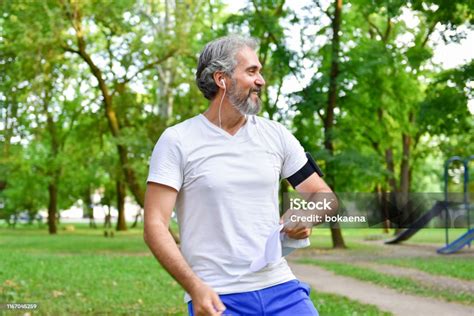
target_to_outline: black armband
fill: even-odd
[[[321,177],[325,176],[324,175],[319,167],[310,154],[310,153],[306,152],[306,156],[308,160],[306,164],[299,170],[291,176],[287,178],[289,182],[294,188],[305,180],[315,172]]]

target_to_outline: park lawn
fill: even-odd
[[[51,236],[35,227],[21,225],[14,229],[0,228],[0,303],[38,303],[39,307],[35,314],[61,315],[70,314],[96,314],[187,315],[187,307],[183,300],[183,290],[156,261],[151,255],[143,240],[143,234],[140,228],[122,232],[115,232],[115,238],[103,238],[103,228],[91,229],[84,225],[77,225],[75,231],[64,231],[61,224],[58,235]],[[389,315],[381,312],[374,306],[362,304],[337,295],[313,292],[310,296],[322,315]]]
[[[372,305],[365,305],[358,302],[345,297],[333,294],[317,292],[312,291],[310,295],[311,299],[312,300],[320,315],[325,316],[343,316],[347,315],[354,316],[388,316],[393,314],[381,311],[376,306]]]
[[[349,264],[332,261],[323,261],[306,258],[297,261],[304,264],[313,264],[334,272],[337,274],[347,276],[364,281],[366,281],[391,288],[403,293],[409,293],[422,296],[441,298],[447,301],[454,301],[470,305],[474,305],[474,297],[473,293],[466,293],[462,292],[456,293],[447,290],[430,288],[408,278],[388,275],[374,271],[368,268],[359,267]]]
[[[353,242],[357,243],[369,240],[385,240],[391,239],[394,235],[394,229],[390,229],[388,234],[382,228],[347,228],[342,230],[342,234],[347,244],[349,245]],[[410,243],[426,243],[439,244],[441,247],[445,245],[445,229],[441,228],[422,228],[415,235],[405,242]],[[324,227],[314,227],[311,240],[323,247],[331,247],[331,233],[329,229]],[[466,232],[466,228],[456,228],[449,230],[450,241],[453,241]]]
[[[80,229],[75,232],[62,232],[55,236],[50,236],[43,231],[36,231],[29,229],[1,229],[0,234],[1,243],[0,252],[1,261],[0,278],[0,302],[39,303],[39,314],[65,315],[65,314],[182,314],[186,312],[182,291],[176,282],[159,266],[154,258],[148,253],[143,241],[142,234],[136,231],[117,233],[115,238],[104,238],[100,229],[95,230],[96,236],[90,233],[89,229]]]
[[[472,266],[473,258],[461,257],[454,255],[443,256],[443,255],[434,256],[427,258],[420,257],[402,258],[382,258],[383,253],[379,259],[374,259],[378,263],[418,269],[425,272],[435,275],[440,275],[467,280],[474,280],[474,275],[472,272]],[[353,254],[359,254],[363,253],[375,257],[383,250],[383,247],[389,247],[382,244],[378,245],[363,243],[367,240],[374,240],[387,239],[393,235],[384,234],[381,229],[344,229],[342,232],[348,249],[342,250],[330,250],[332,247],[331,234],[329,229],[321,229],[317,228],[313,230],[311,238],[311,245],[308,249],[324,249],[333,252],[341,252],[347,255],[348,259]],[[427,228],[421,230],[409,240],[403,243],[407,245],[419,243],[439,243],[441,248],[444,244],[444,229],[437,229]],[[450,232],[451,241],[465,233],[466,229],[451,229]]]
[[[357,251],[362,250],[371,252],[372,251],[376,251],[379,247],[376,245],[372,245],[362,242],[368,238],[372,238],[381,239],[386,238],[381,229],[360,229],[353,228],[349,229],[343,229],[342,234],[344,238],[345,243],[349,250],[353,250]],[[315,227],[312,231],[310,238],[311,243],[310,248],[317,249],[332,249],[332,244],[331,233],[330,229],[323,227]]]
[[[419,231],[411,238],[406,242],[411,243],[424,243],[439,244],[440,248],[445,246],[445,234],[446,232],[444,228],[424,228]],[[465,228],[452,228],[448,230],[450,242],[452,242],[463,234],[468,230]]]
[[[132,314],[136,313],[145,314],[167,314],[184,313],[186,309],[183,303],[181,291],[179,287],[164,270],[160,268],[152,257],[115,256],[103,255],[89,255],[83,254],[73,255],[26,253],[1,251],[3,269],[0,275],[2,289],[1,302],[17,302],[38,303],[41,314],[63,315],[68,314]]]
[[[379,228],[347,228],[342,230],[342,234],[349,251],[365,251],[371,253],[376,253],[380,246],[372,244],[368,244],[367,241],[381,240],[387,240],[393,238],[395,230],[391,229],[388,234]],[[408,244],[439,244],[439,249],[445,245],[445,230],[440,228],[422,228],[411,238],[403,243]],[[324,227],[315,227],[310,238],[311,242],[310,248],[317,249],[328,249],[332,248],[331,230]],[[466,232],[466,229],[460,228],[449,230],[450,241],[454,240]]]
[[[377,260],[380,263],[404,267],[414,268],[434,275],[441,275],[456,278],[473,281],[474,277],[473,268],[474,258],[467,258],[463,257],[459,258],[454,256],[438,256],[440,257],[420,258],[401,258],[393,259],[389,258]]]

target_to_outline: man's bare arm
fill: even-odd
[[[192,297],[195,315],[221,315],[215,310],[223,311],[225,308],[217,294],[198,277],[192,270],[185,260],[180,251],[172,236],[168,230],[169,222],[177,197],[177,191],[170,187],[155,183],[148,183],[145,198],[144,235],[144,240],[156,258],[161,264]]]
[[[328,185],[325,182],[317,173],[314,173],[298,185],[295,189],[300,193],[332,193],[332,191]]]
[[[334,201],[331,210],[322,210],[317,214],[323,216],[325,214],[332,215],[337,211],[338,205],[337,197],[336,196],[325,182],[317,173],[314,173],[298,185],[294,188],[303,196],[306,201],[314,201],[322,198],[333,199]],[[290,238],[299,239],[303,239],[309,237],[311,234],[311,228],[297,224],[287,226],[284,230]],[[287,221],[293,213],[290,209],[282,216],[282,222]],[[313,223],[317,225],[321,223]]]

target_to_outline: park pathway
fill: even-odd
[[[468,281],[440,275],[433,275],[416,269],[376,263],[370,262],[356,262],[354,265],[373,270],[377,272],[398,277],[405,277],[423,284],[424,285],[434,289],[442,289],[454,292],[474,293],[474,281]]]
[[[448,315],[465,316],[470,316],[474,315],[474,307],[464,305],[455,303],[451,303],[432,298],[400,293],[395,290],[383,287],[344,276],[340,276],[316,266],[299,264],[290,261],[290,265],[295,275],[301,280],[311,285],[312,289],[318,292],[326,292],[341,295],[360,302],[377,306],[381,310],[389,312],[396,316],[401,315],[418,315],[443,316]]]

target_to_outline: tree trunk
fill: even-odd
[[[137,227],[139,220],[140,218],[143,222],[143,215],[141,211],[141,210],[136,214],[135,219],[131,227],[133,228]],[[170,231],[171,233],[171,229],[170,227]]]
[[[403,147],[402,155],[402,159],[400,173],[400,192],[405,194],[409,192],[410,164],[410,152],[411,138],[410,136],[406,134],[402,134],[402,149]]]
[[[175,74],[173,68],[169,61],[165,61],[163,65],[158,68],[160,75],[159,74],[160,87],[162,87],[159,92],[160,93],[159,98],[159,115],[166,119],[172,117],[174,99],[174,95],[172,85],[174,78]]]
[[[89,227],[92,228],[97,228],[95,221],[94,215],[93,202],[92,203],[90,188],[87,188],[83,195],[83,209],[84,217],[89,218]]]
[[[378,184],[377,184],[375,188],[375,191],[378,202],[381,217],[383,220],[383,229],[384,233],[389,233],[390,223],[389,217],[388,202],[388,194],[382,189],[382,185]]]
[[[55,161],[57,159],[60,149],[59,141],[54,120],[48,109],[50,98],[50,86],[47,85],[44,92],[43,107],[44,114],[46,115],[46,127],[51,139],[50,150],[51,148],[51,164],[49,167],[48,174],[50,177],[50,181],[48,185],[49,198],[48,209],[48,229],[50,234],[57,234],[58,213],[57,210],[58,186],[60,173],[60,170]]]
[[[412,137],[406,133],[402,133],[402,158],[400,172],[400,192],[403,194],[408,194],[410,191],[410,180],[411,174],[410,176],[411,171],[410,165]],[[414,115],[410,112],[409,117],[410,124],[414,124],[413,119]]]
[[[400,182],[399,186],[400,190],[399,194],[400,206],[401,214],[400,214],[402,222],[408,219],[412,216],[412,210],[409,209],[408,204],[409,200],[410,184],[411,171],[410,165],[411,153],[412,137],[408,133],[402,132],[402,154],[400,170]],[[414,115],[410,111],[408,118],[411,126],[414,122]]]
[[[398,190],[395,177],[395,171],[393,153],[393,148],[389,148],[385,150],[385,155],[386,169],[388,173],[388,183],[390,187],[390,189],[393,193],[398,192]]]
[[[334,122],[334,110],[336,106],[337,98],[337,78],[339,74],[339,63],[340,39],[339,35],[341,23],[342,0],[334,0],[334,16],[332,22],[332,29],[333,33],[332,44],[332,52],[331,69],[329,81],[328,101],[324,123],[324,144],[325,148],[329,153],[331,157],[334,155],[334,147],[332,139],[332,133]],[[346,246],[340,229],[338,223],[334,223],[330,225],[333,245],[334,248],[346,248]],[[334,191],[336,185],[334,177],[331,172],[328,172],[328,183]],[[330,161],[328,165],[330,171],[331,169],[332,161]]]
[[[399,206],[401,223],[402,223],[409,218],[411,211],[407,208],[409,199],[408,195],[409,191],[409,179],[410,167],[409,163],[410,155],[410,149],[411,137],[403,132],[402,134],[402,155],[400,171],[400,186],[399,184],[400,192],[398,193],[399,197]]]
[[[126,231],[127,229],[125,217],[125,200],[126,194],[125,189],[125,185],[122,180],[117,180],[116,182],[117,198],[117,204],[118,216],[116,228],[117,231]]]
[[[334,110],[336,106],[337,98],[337,78],[339,74],[339,67],[338,58],[340,46],[339,40],[340,20],[341,20],[340,13],[342,6],[342,0],[335,0],[335,13],[332,25],[333,32],[332,47],[332,55],[331,68],[329,82],[328,100],[324,122],[324,146],[332,156],[334,152],[334,147],[332,139],[332,131],[334,123]],[[329,182],[334,185],[334,177],[330,174],[328,174]]]
[[[48,229],[50,234],[57,234],[56,213],[57,215],[57,185],[53,179],[50,184],[48,186],[49,195],[48,214]]]
[[[287,193],[288,193],[289,185],[288,181],[284,180],[280,183],[279,195],[280,193],[280,216],[281,216],[286,212],[284,200]]]
[[[385,159],[387,174],[387,182],[392,193],[393,192],[398,192],[395,176],[395,167],[393,153],[393,147],[389,147],[384,150]],[[384,116],[384,112],[382,108],[377,109],[377,115],[378,121],[381,126],[384,126],[384,122],[383,120]]]

